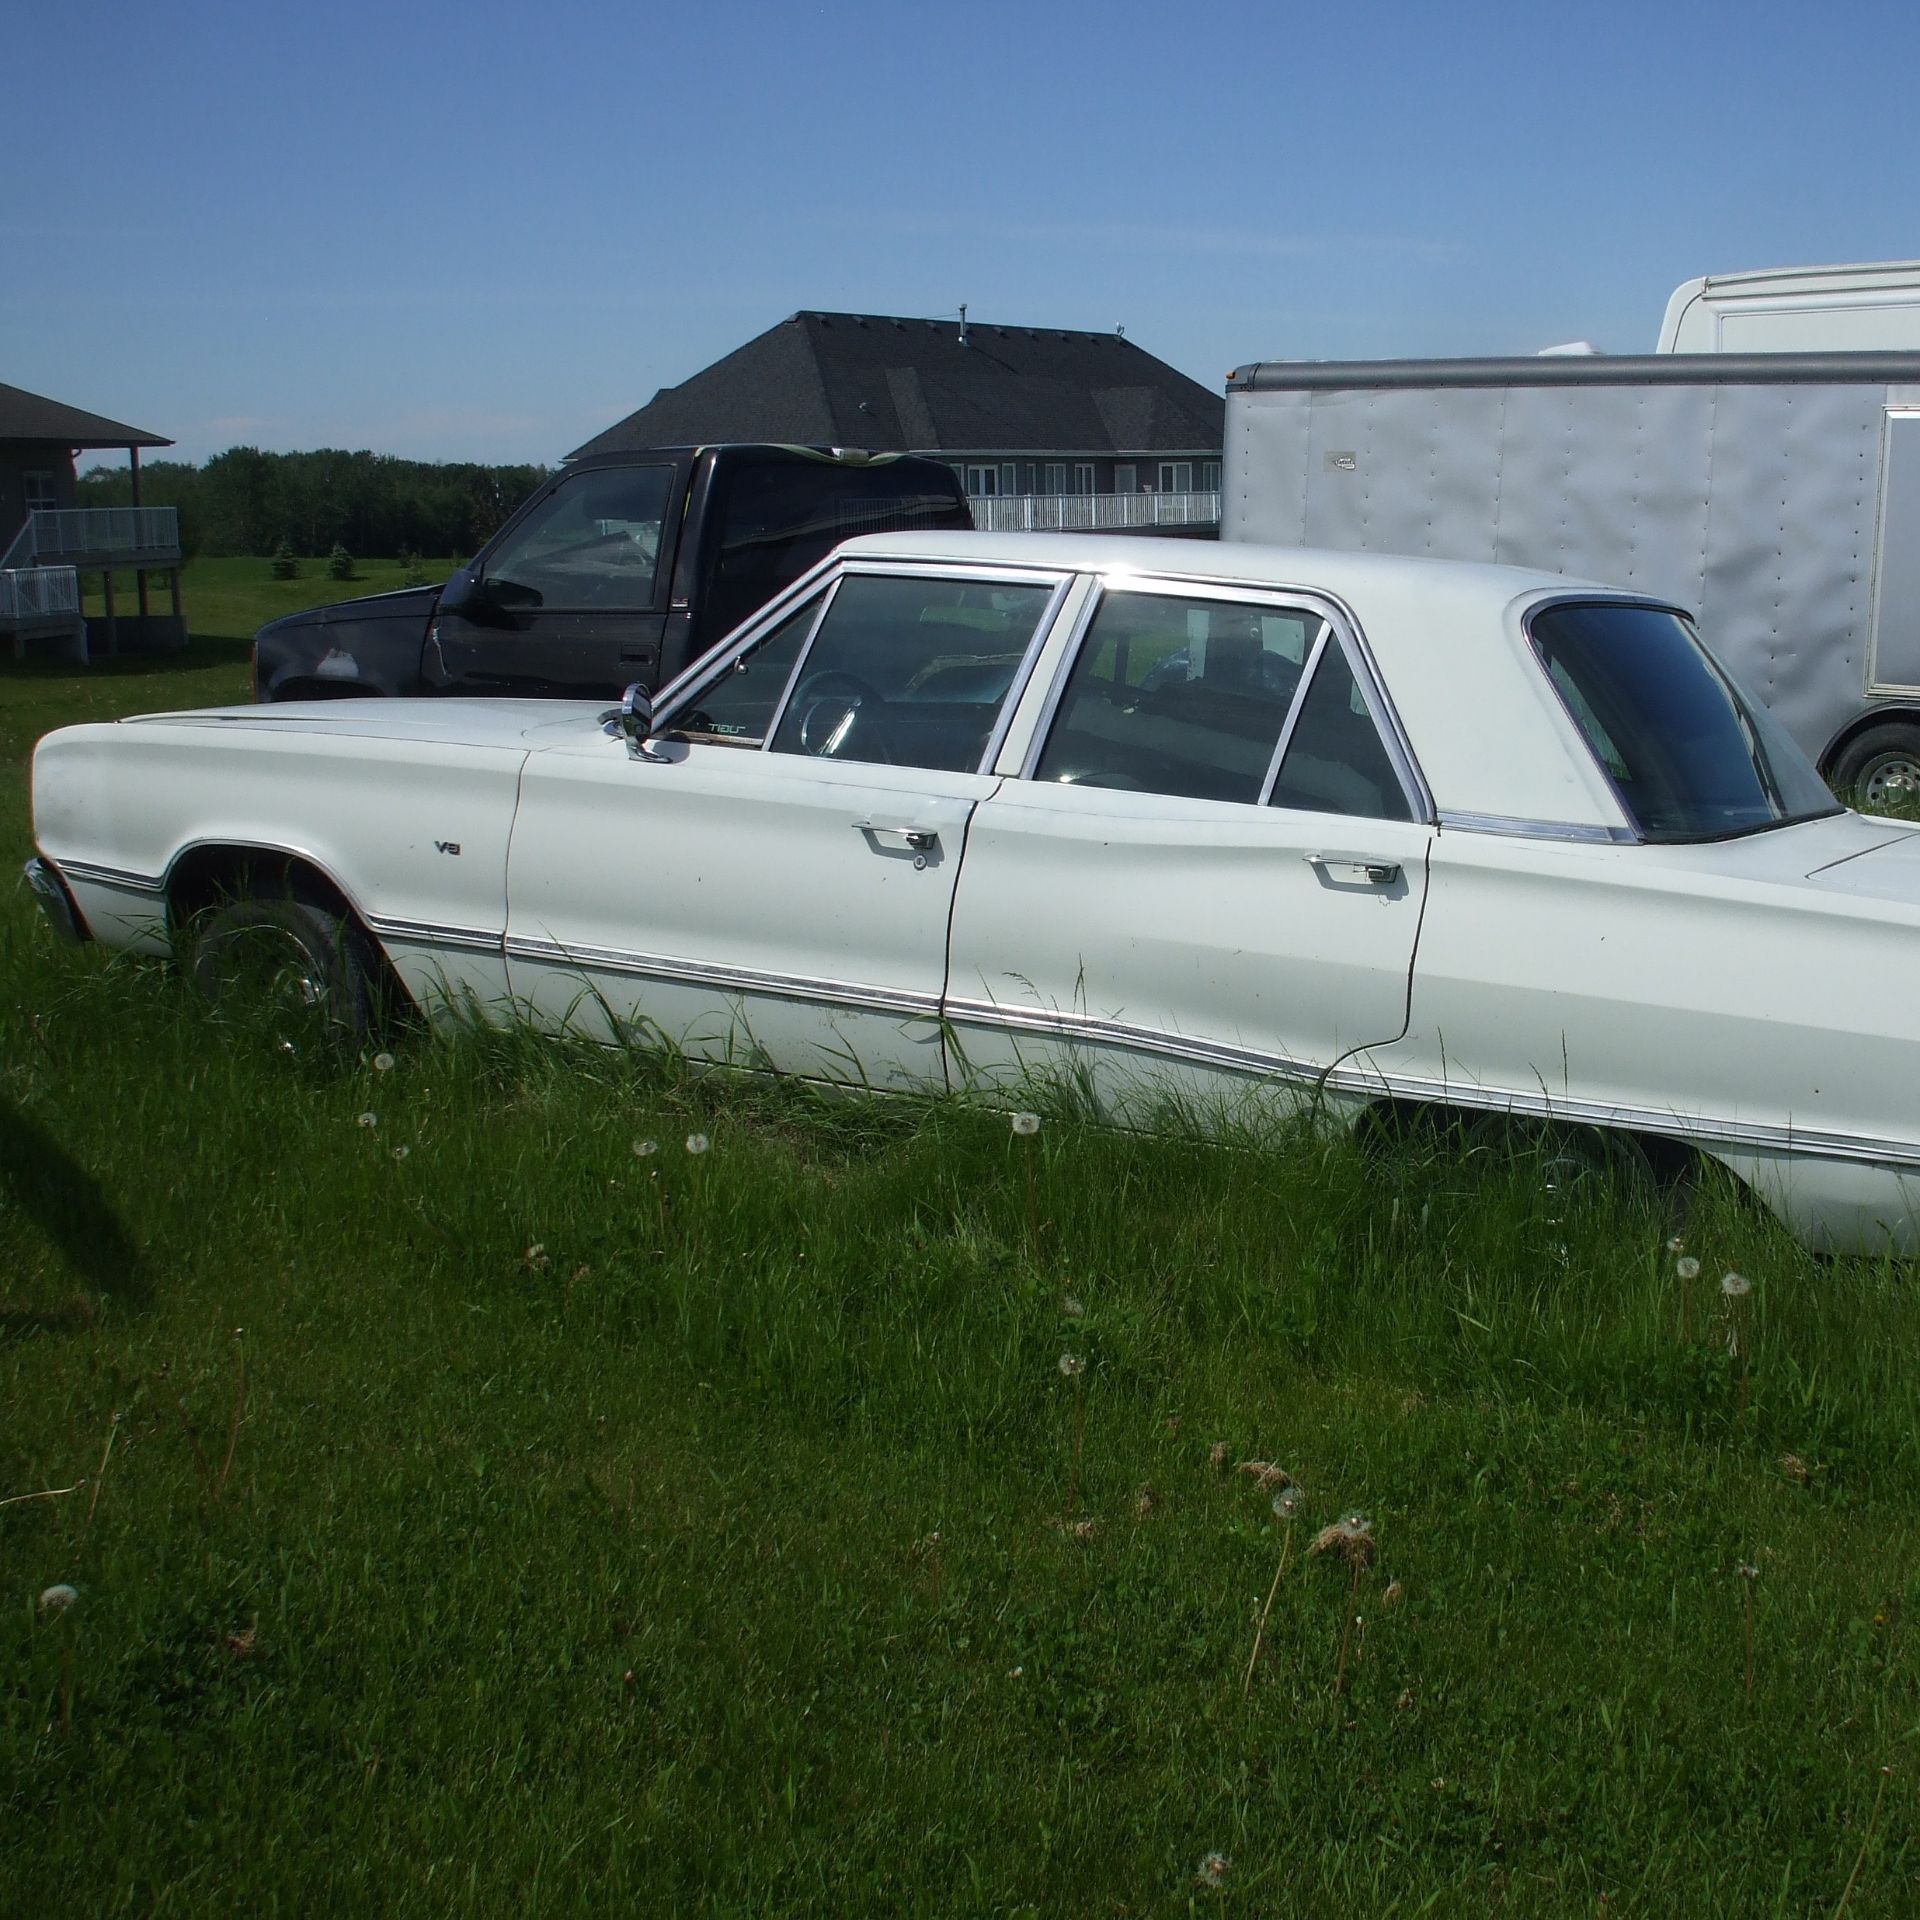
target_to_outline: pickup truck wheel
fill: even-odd
[[[374,1023],[373,965],[363,935],[351,921],[317,902],[297,897],[242,894],[210,909],[192,928],[186,959],[188,978],[218,1015],[268,1023],[286,1049],[302,1054],[360,1039]]]
[[[1837,795],[1864,809],[1880,811],[1904,801],[1909,807],[1920,802],[1920,727],[1911,722],[1889,721],[1865,729],[1834,760],[1831,783]]]

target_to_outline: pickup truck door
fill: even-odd
[[[1311,1092],[1336,1064],[1404,1033],[1432,830],[1418,819],[1410,766],[1383,726],[1364,663],[1329,607],[1159,584],[1103,593],[1055,708],[1020,769],[977,812],[955,905],[946,1014],[972,1078],[988,1087],[1030,1074],[1064,1075],[1121,1113],[1180,1089],[1207,1101],[1246,1075]]]
[[[666,614],[665,594],[680,491],[674,464],[598,466],[562,475],[528,504],[470,569],[451,580],[430,623],[423,658],[423,676],[432,691],[451,694],[613,697],[631,682],[657,683]]]
[[[942,1085],[946,1067],[940,1018],[949,918],[969,820],[998,780],[984,769],[1063,585],[1057,575],[861,568],[851,563],[830,588],[746,634],[683,699],[668,730],[634,753],[624,738],[577,735],[528,759],[509,859],[507,952],[512,990],[541,1020],[606,1036],[611,1022],[700,1056],[882,1086]]]

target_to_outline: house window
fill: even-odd
[[[1077,463],[1074,468],[1073,491],[1079,495],[1091,495],[1096,491],[1095,468],[1092,463]]]
[[[1193,468],[1191,462],[1163,462],[1158,463],[1157,490],[1164,492],[1186,493],[1193,491]]]
[[[1067,490],[1067,467],[1065,463],[1050,463],[1045,465],[1045,479],[1044,492],[1050,495],[1063,495]]]
[[[47,470],[29,470],[23,473],[24,500],[27,513],[55,510],[59,505],[53,472]]]
[[[1203,464],[1201,485],[1202,491],[1219,492],[1221,484],[1221,462],[1208,462]]]
[[[967,493],[973,497],[993,497],[999,493],[999,469],[992,465],[970,465],[965,468],[965,484]]]
[[[1132,494],[1138,490],[1137,467],[1133,464],[1117,464],[1114,471],[1114,491],[1118,494]]]
[[[1001,465],[1002,491],[1009,494],[1018,493],[1018,467],[1016,463],[1008,462]]]

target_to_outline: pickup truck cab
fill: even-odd
[[[957,476],[941,462],[913,456],[776,445],[721,445],[628,451],[571,461],[543,485],[474,558],[443,585],[357,599],[285,617],[260,628],[254,646],[254,686],[258,701],[429,694],[614,698],[629,684],[666,682],[844,539],[867,532],[969,529],[971,517]]]

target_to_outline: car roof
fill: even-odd
[[[1620,804],[1536,658],[1521,621],[1545,597],[1596,596],[1648,603],[1651,596],[1539,570],[1443,559],[1122,535],[929,532],[861,535],[838,550],[849,559],[1026,566],[1106,575],[1130,573],[1245,587],[1315,591],[1344,605],[1356,621],[1440,813],[1616,831],[1627,824]]]

